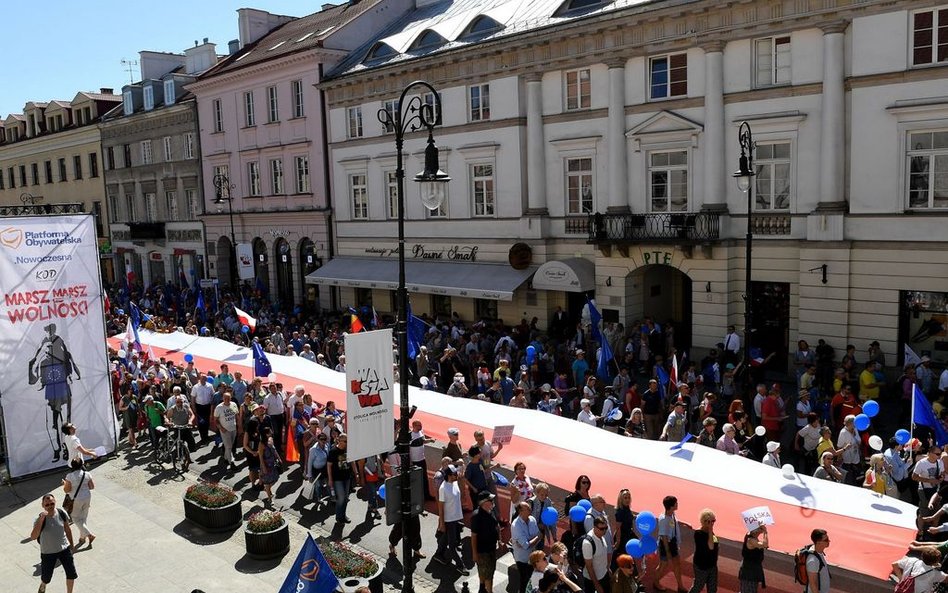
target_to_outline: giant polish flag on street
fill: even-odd
[[[0,330],[0,391],[10,476],[17,477],[66,466],[68,462],[61,427],[66,421],[75,424],[83,445],[90,449],[102,447],[109,453],[115,449],[116,433],[106,353],[104,348],[105,332],[101,284],[99,274],[99,253],[93,217],[89,215],[0,218],[0,290],[3,294]]]
[[[349,437],[347,450],[350,461],[390,451],[394,442],[394,428],[392,419],[394,412],[394,384],[392,336],[391,328],[345,335],[346,368],[346,429]]]

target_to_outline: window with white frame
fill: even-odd
[[[169,222],[170,221],[179,221],[179,211],[175,191],[165,191],[165,204]]]
[[[565,72],[565,78],[566,110],[588,109],[591,104],[591,75],[589,69],[578,69]]]
[[[756,210],[789,210],[791,205],[791,142],[757,142],[754,155],[755,179]]]
[[[164,105],[171,105],[175,103],[176,99],[175,94],[175,84],[173,78],[168,80],[164,81],[163,87],[164,91]]]
[[[212,103],[213,132],[218,133],[223,131],[223,124],[222,105],[220,99],[214,99]]]
[[[120,220],[119,216],[117,200],[116,196],[113,194],[109,194],[107,197],[107,203],[109,218],[110,222],[117,222]]]
[[[252,196],[257,197],[261,195],[261,187],[260,164],[256,161],[247,162],[248,182],[249,195]]]
[[[197,191],[194,189],[185,189],[185,196],[190,220],[195,220],[199,218],[201,211],[200,205],[197,198]]]
[[[145,207],[145,216],[146,222],[156,222],[158,219],[158,214],[156,197],[154,193],[144,193]]]
[[[291,90],[293,102],[293,118],[299,118],[304,117],[305,113],[304,106],[303,83],[302,80],[291,81]]]
[[[169,136],[165,136],[163,139],[164,157],[165,162],[171,162],[173,159],[172,142],[172,138]]]
[[[473,199],[474,215],[484,217],[494,216],[495,212],[494,179],[493,164],[470,164],[471,176],[471,190]]]
[[[126,210],[126,221],[128,222],[137,221],[137,216],[135,199],[135,195],[125,194]]]
[[[127,115],[131,115],[134,111],[134,105],[133,94],[131,90],[123,92],[123,114],[127,116]]]
[[[489,84],[473,85],[469,89],[470,121],[481,121],[490,119],[490,101]]]
[[[384,172],[384,180],[387,199],[387,217],[390,219],[398,219],[398,203],[397,176],[395,170],[389,170]]]
[[[912,13],[912,65],[923,65],[948,62],[948,7],[922,10]]]
[[[651,212],[671,212],[688,211],[688,155],[686,150],[677,150],[673,151],[651,151],[648,156],[649,190],[649,204]]]
[[[273,123],[279,120],[277,86],[271,86],[267,88],[268,106],[268,123]]]
[[[435,219],[443,219],[448,217],[448,200],[447,193],[448,187],[445,188],[446,192],[445,199],[439,207],[433,210],[429,210],[426,208],[424,208],[428,218]]]
[[[589,157],[580,157],[565,159],[567,206],[567,213],[571,215],[589,214],[593,212],[593,159]]]
[[[216,178],[220,178],[224,180],[225,183],[229,183],[229,169],[228,165],[218,165],[213,167],[212,172],[213,176],[211,182],[212,180],[212,184]]]
[[[649,61],[649,75],[650,99],[660,99],[687,95],[687,55],[682,53],[651,57]]]
[[[244,93],[244,114],[245,126],[250,127],[255,126],[255,120],[254,97],[253,91],[248,91]]]
[[[754,57],[755,63],[755,83],[757,87],[764,87],[791,83],[791,40],[790,35],[771,37],[754,40],[755,53]]]
[[[282,159],[273,159],[269,160],[270,166],[271,195],[279,195],[284,193],[283,167],[283,163]]]
[[[361,138],[363,134],[362,117],[361,105],[347,108],[347,138]]]
[[[352,207],[352,218],[356,220],[368,220],[368,204],[366,178],[366,174],[351,174],[349,177],[349,187],[350,199]]]
[[[398,100],[388,100],[383,102],[383,110],[387,113],[388,117],[387,121],[383,125],[383,133],[387,134],[394,133],[395,127],[396,116],[398,109]]]
[[[908,201],[909,208],[916,209],[948,208],[948,129],[938,130],[913,131],[908,133],[907,161]]]
[[[194,137],[192,132],[187,132],[185,135],[185,158],[190,159],[194,159]]]
[[[141,152],[141,161],[143,165],[152,164],[152,140],[145,140],[140,142]]]
[[[304,155],[294,157],[296,194],[310,193],[310,174],[308,157]]]
[[[146,111],[154,108],[154,95],[153,88],[150,84],[143,87],[143,100],[144,108]]]

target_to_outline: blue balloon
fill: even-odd
[[[577,504],[577,505],[585,509],[583,510],[589,511],[592,507],[592,505],[590,501],[586,499],[581,499]]]
[[[657,520],[653,513],[647,510],[639,513],[636,518],[635,524],[640,534],[644,536],[653,532],[657,525]]]
[[[194,358],[193,355],[189,353],[184,355],[184,361],[188,363],[189,363],[193,362]]]
[[[658,548],[658,544],[656,539],[650,536],[643,536],[640,541],[643,555],[648,555],[657,552]]]
[[[546,507],[541,513],[541,520],[544,525],[548,526],[552,526],[556,524],[559,518],[558,513],[556,509],[552,507]]]
[[[120,309],[116,309],[116,313],[119,315],[124,315],[125,313],[123,309],[119,308]]]
[[[628,554],[634,558],[640,558],[644,555],[642,547],[640,540],[636,539],[630,539],[626,544],[625,549],[627,554]]]
[[[243,325],[241,329],[242,332],[244,333],[248,333],[250,329],[248,325]]]
[[[911,433],[906,429],[900,429],[896,431],[895,436],[896,442],[901,445],[907,444],[911,438]]]
[[[201,327],[200,331],[202,335],[205,335],[209,333],[211,331],[205,326],[203,327]]]
[[[878,403],[874,400],[867,400],[863,406],[863,412],[868,418],[872,418],[876,416],[880,411],[880,407]]]
[[[379,497],[383,500],[385,500],[386,494],[386,488],[385,484],[382,484],[379,488],[377,493]]]
[[[860,431],[864,431],[869,428],[870,424],[870,419],[868,415],[864,414],[860,414],[856,416],[854,423],[856,428],[856,429]]]
[[[576,522],[584,522],[587,512],[587,510],[580,506],[576,505],[571,508],[569,512],[569,516],[571,521]]]

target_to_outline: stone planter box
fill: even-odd
[[[244,530],[246,549],[247,555],[253,559],[264,560],[285,556],[289,551],[290,547],[290,542],[288,530],[288,524],[284,521],[282,526],[272,531],[266,532],[252,532],[245,528]]]
[[[242,518],[241,502],[239,498],[229,505],[217,508],[205,508],[185,498],[183,498],[185,518],[209,532],[216,533],[236,530],[242,523]]]
[[[383,566],[377,562],[377,570],[373,575],[368,578],[356,577],[350,577],[338,576],[339,585],[337,590],[343,593],[353,593],[359,588],[363,586],[368,586],[380,576],[383,570]]]

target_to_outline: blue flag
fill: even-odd
[[[656,364],[655,370],[656,374],[656,378],[659,384],[659,391],[664,401],[666,393],[667,386],[669,382],[669,376],[667,372],[662,366]]]
[[[948,433],[936,416],[930,403],[920,390],[917,385],[913,385],[914,400],[912,424],[927,426],[933,430],[936,444],[941,447],[948,443]]]
[[[427,324],[423,321],[413,315],[410,303],[408,303],[407,310],[407,317],[408,321],[407,325],[408,353],[409,359],[414,360],[420,352],[420,347],[424,339],[425,334],[427,330]]]
[[[133,333],[135,343],[140,345],[140,340],[138,331],[142,321],[142,314],[139,308],[134,302],[129,302],[129,319]]]
[[[254,369],[255,377],[260,377],[267,378],[272,372],[272,367],[263,349],[258,342],[253,342],[252,346],[254,363]]]
[[[587,298],[587,305],[589,309],[591,328],[591,336],[594,341],[601,341],[601,333],[599,328],[602,317],[595,305],[593,301]]]
[[[325,558],[311,535],[307,535],[307,539],[304,543],[298,555],[278,593],[331,593],[339,586],[339,582]]]
[[[611,377],[609,367],[609,363],[614,357],[613,353],[609,344],[604,335],[600,334],[600,345],[597,366],[597,376],[604,381],[609,382]]]

